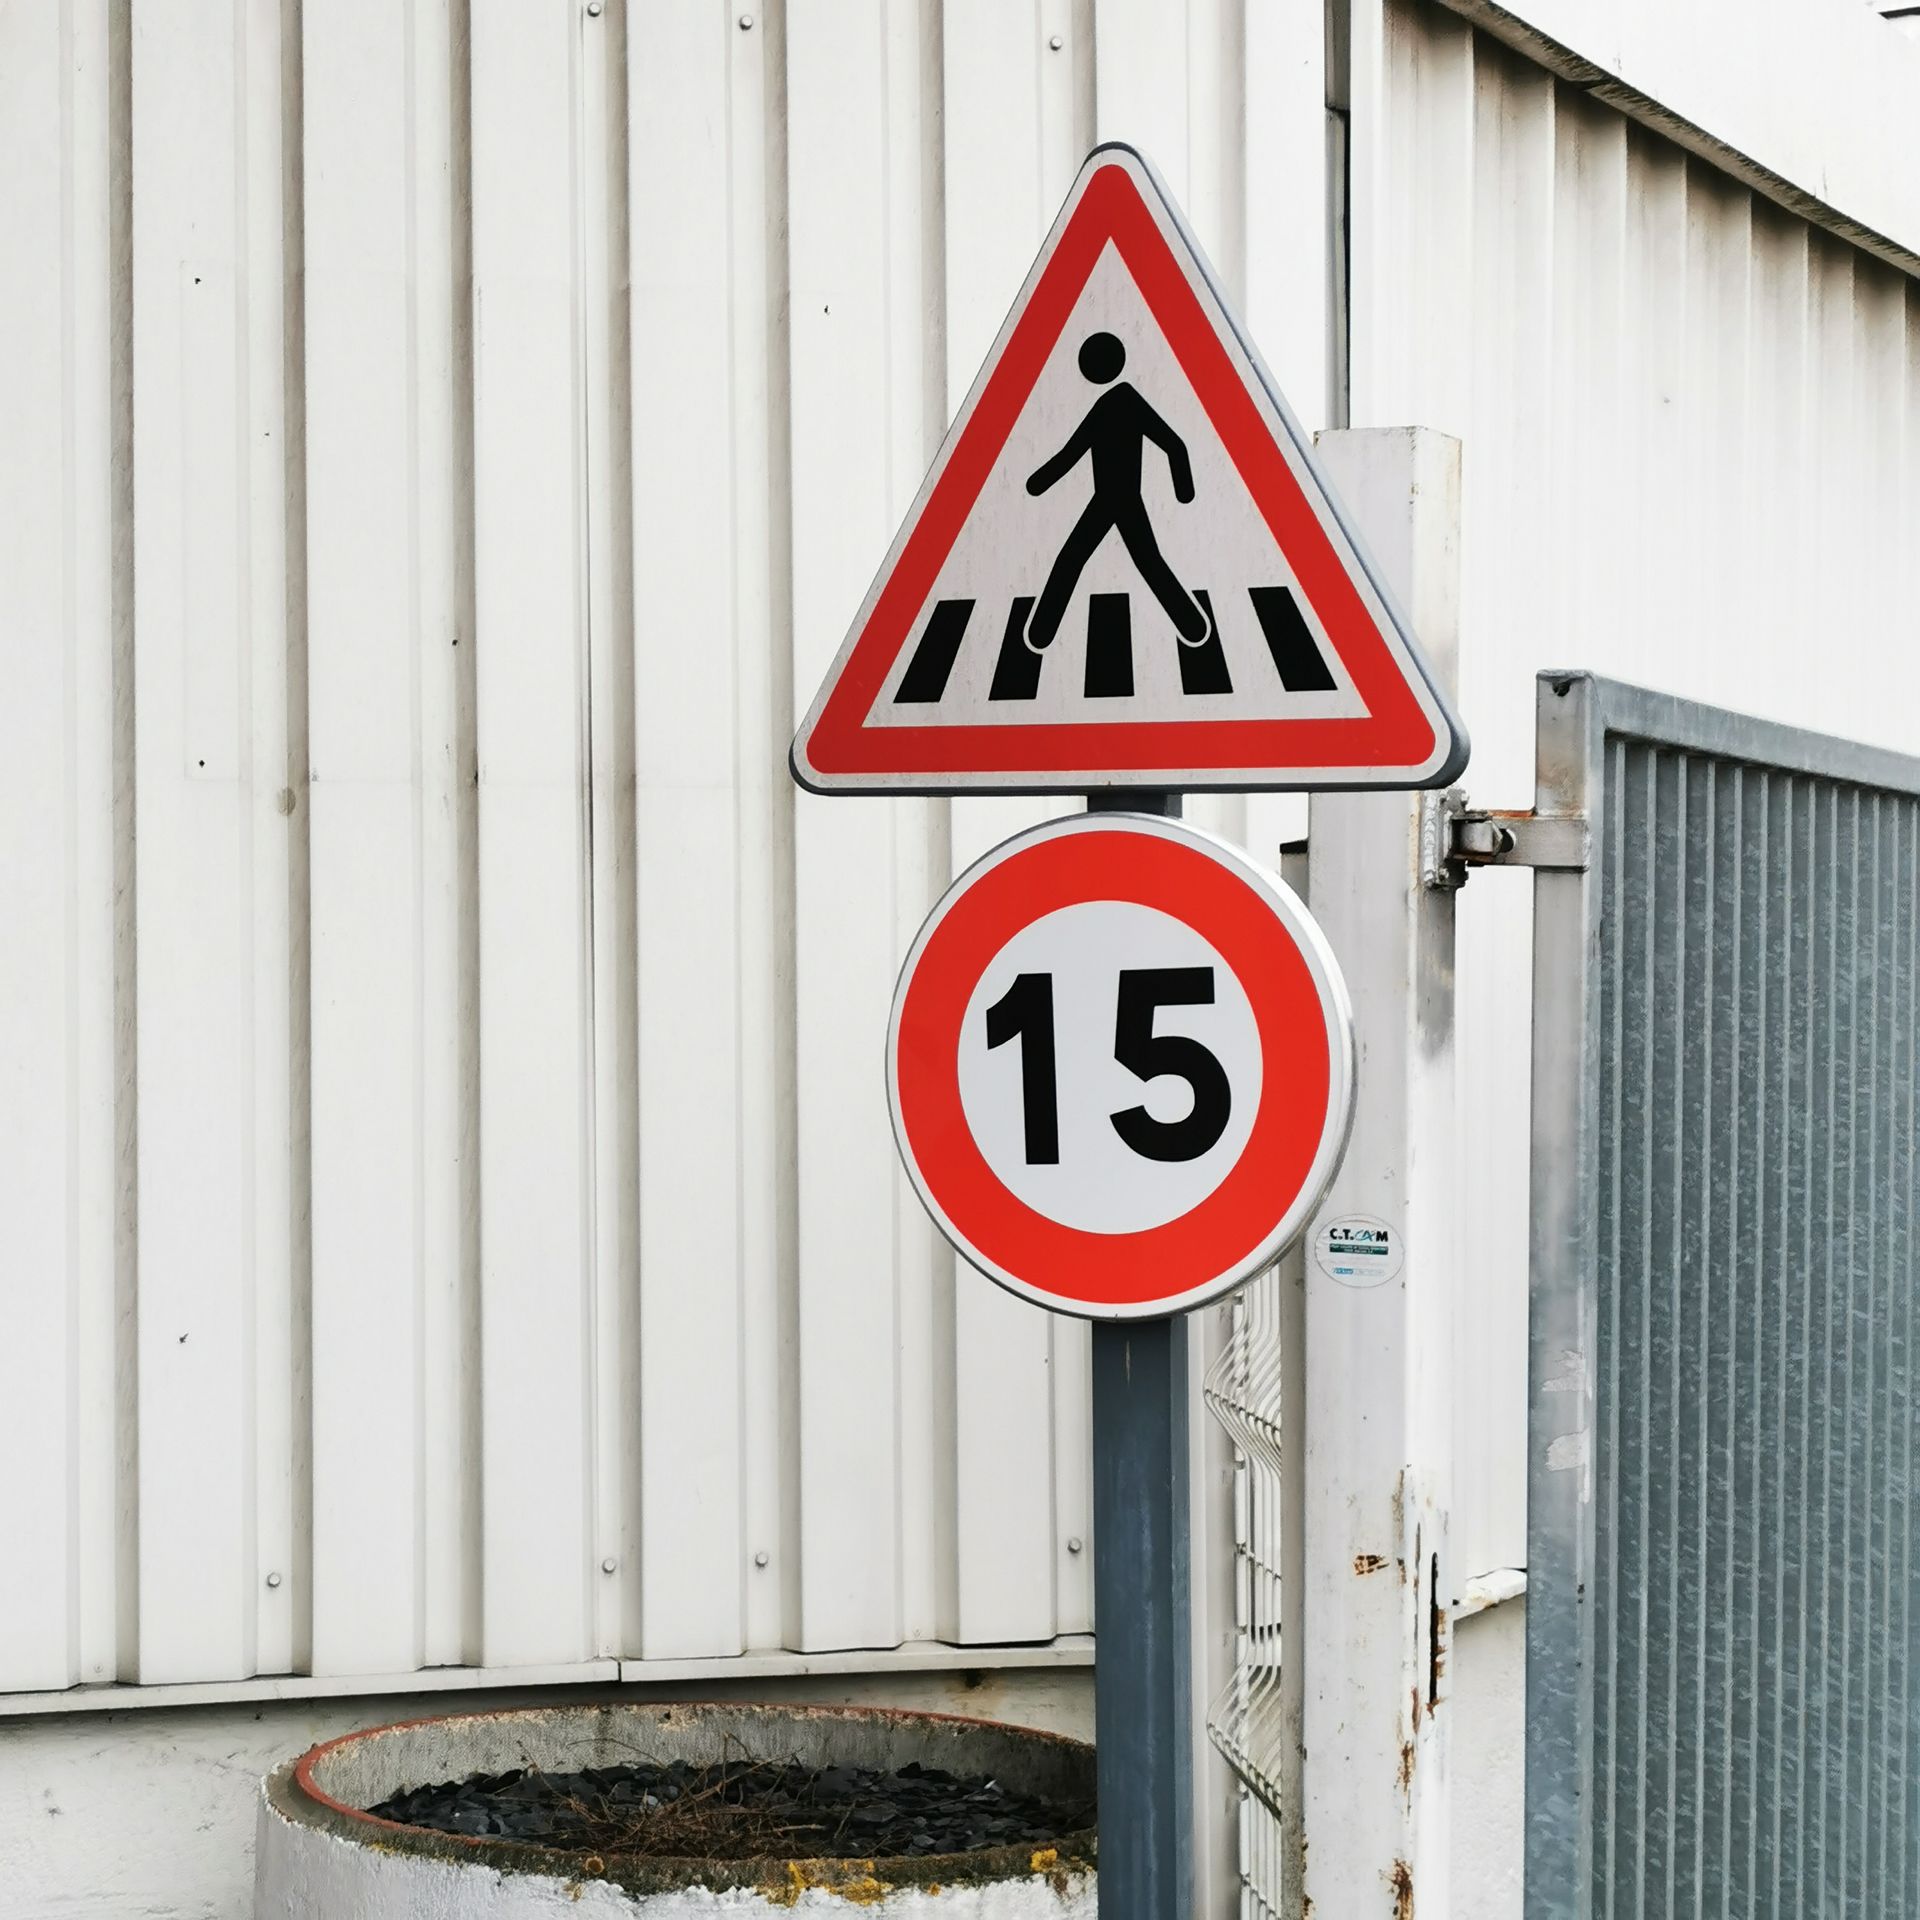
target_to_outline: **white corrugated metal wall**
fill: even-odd
[[[1551,665],[1584,666],[1669,691],[1914,752],[1920,737],[1920,286],[1899,270],[1798,218],[1427,0],[1355,6],[1351,61],[1352,165],[1351,420],[1357,426],[1420,422],[1464,441],[1462,708],[1474,736],[1467,788],[1482,805],[1528,805],[1533,791],[1533,674]],[[1463,1275],[1477,1297],[1460,1325],[1455,1553],[1462,1574],[1524,1563],[1530,888],[1520,874],[1486,874],[1463,893],[1458,931],[1463,1122],[1474,1201],[1462,1209]],[[1751,18],[1749,48],[1767,46],[1769,14],[1803,12],[1802,0],[1772,0]],[[1920,61],[1889,33],[1885,58],[1910,63],[1920,99]]]
[[[877,1062],[895,959],[949,872],[1033,810],[1014,803],[813,802],[789,788],[786,740],[1084,148],[1119,133],[1148,147],[1188,206],[1305,418],[1322,416],[1326,374],[1322,23],[1318,0],[931,1],[257,0],[0,0],[0,1068],[0,1690],[469,1666],[568,1672],[595,1658],[1047,1640],[1089,1625],[1084,1335],[954,1272],[894,1166]],[[1272,848],[1298,809],[1220,801],[1203,814]]]
[[[706,1655],[748,1649],[1043,1640],[1087,1625],[1084,1347],[1078,1333],[954,1275],[893,1170],[874,1063],[894,957],[948,872],[1029,812],[1017,803],[814,803],[789,793],[784,740],[1081,152],[1097,136],[1138,141],[1183,197],[1302,416],[1327,416],[1321,7],[1298,0],[1023,0],[989,5],[457,0],[247,0],[134,10],[115,0],[0,0],[0,545],[0,1458],[33,1465],[0,1478],[0,1687]],[[1911,748],[1919,311],[1902,273],[1788,214],[1425,0],[1351,8],[1351,421],[1438,426],[1466,442],[1465,686],[1478,799],[1522,801],[1531,784],[1531,672],[1558,659]],[[1467,1573],[1523,1557],[1525,881],[1478,879],[1462,910],[1467,1131],[1496,1198],[1462,1211],[1485,1307],[1464,1328],[1456,1542]],[[1299,815],[1278,802],[1200,808],[1268,852]]]

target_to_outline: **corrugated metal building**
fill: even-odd
[[[1024,802],[817,802],[791,790],[785,743],[1086,147],[1125,137],[1167,175],[1306,424],[1438,427],[1465,445],[1463,676],[1476,800],[1520,805],[1531,788],[1532,672],[1572,663],[1912,750],[1920,672],[1920,181],[1910,164],[1920,50],[1854,0],[1624,0],[1599,23],[1571,0],[865,0],[328,0],[0,0],[0,1460],[0,1690],[11,1713],[191,1697],[400,1692],[415,1673],[501,1683],[1049,1663],[1088,1657],[1085,1336],[956,1272],[894,1164],[876,1059],[896,958],[952,872],[1037,810]],[[1490,1189],[1459,1226],[1483,1305],[1460,1341],[1456,1560],[1476,1573],[1524,1561],[1526,889],[1486,884],[1461,904],[1462,1125]],[[1224,799],[1192,810],[1270,855],[1304,823],[1298,802]],[[30,1778],[59,1777],[51,1721],[28,1717],[4,1736]],[[1461,1870],[1502,1886],[1500,1825]]]

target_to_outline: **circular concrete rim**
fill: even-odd
[[[357,1730],[319,1744],[275,1771],[266,1782],[267,1799],[281,1815],[298,1824],[320,1827],[349,1842],[505,1872],[549,1875],[568,1882],[603,1881],[640,1896],[691,1887],[759,1889],[789,1899],[806,1887],[854,1892],[865,1901],[880,1889],[982,1884],[1046,1874],[1063,1887],[1067,1877],[1096,1870],[1097,1827],[1063,1834],[1041,1847],[1019,1844],[946,1855],[783,1858],[724,1861],[627,1853],[591,1854],[502,1837],[455,1834],[403,1824],[345,1804],[316,1783],[313,1772],[336,1750],[361,1741],[456,1719],[508,1720],[551,1716],[561,1708],[530,1706],[480,1714],[424,1716]],[[689,1699],[669,1701],[567,1703],[583,1712],[712,1708],[875,1723],[973,1726],[1083,1755],[1091,1772],[1094,1748],[1069,1736],[972,1716],[906,1709],[820,1705],[793,1702]]]

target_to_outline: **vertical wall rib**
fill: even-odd
[[[1247,279],[1288,384],[1322,360],[1320,282],[1280,268],[1322,232],[1317,15],[1253,20],[1215,1],[1037,0],[992,11],[793,0],[716,11],[704,0],[284,0],[175,9],[51,0],[0,10],[0,260],[27,294],[0,316],[9,386],[0,441],[0,989],[0,1439],[46,1466],[0,1493],[0,1690],[815,1649],[1044,1641],[1091,1625],[1086,1338],[962,1274],[899,1178],[874,1065],[895,965],[951,871],[1032,809],[796,800],[785,745],[1095,129],[1149,138],[1220,258]]]

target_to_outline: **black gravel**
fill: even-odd
[[[368,1811],[393,1822],[442,1832],[530,1841],[567,1850],[719,1860],[947,1855],[1003,1846],[1047,1844],[1093,1824],[1093,1807],[1057,1807],[988,1780],[960,1778],[913,1762],[894,1770],[840,1765],[817,1770],[795,1763],[735,1762],[698,1768],[682,1761],[664,1765],[645,1763],[553,1773],[518,1770],[402,1791]]]

